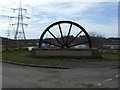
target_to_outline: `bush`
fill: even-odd
[[[2,51],[4,52],[6,52],[10,53],[15,52],[28,51],[28,49],[26,48],[7,48]]]

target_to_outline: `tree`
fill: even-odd
[[[92,37],[100,37],[105,38],[105,37],[102,33],[94,32],[89,32],[89,35]]]
[[[106,39],[104,35],[100,33],[94,32],[90,32],[89,34],[91,38],[92,46],[95,48],[102,48],[104,44],[105,45],[110,43],[111,42],[107,39]]]

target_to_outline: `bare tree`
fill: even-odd
[[[102,34],[97,32],[90,32],[89,34],[91,38],[92,46],[96,48],[102,48],[102,46],[110,43],[110,42],[106,37],[105,39],[105,35]]]
[[[93,32],[89,32],[89,35],[92,37],[98,37],[105,38],[105,35],[101,34],[103,33]]]

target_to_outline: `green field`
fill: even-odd
[[[5,49],[7,50],[3,51],[2,56],[2,60],[17,62],[21,63],[30,64],[45,65],[49,65],[56,66],[63,62],[91,62],[98,61],[96,62],[107,61],[117,61],[118,59],[118,55],[114,54],[102,54],[102,58],[92,59],[86,59],[72,58],[35,58],[30,56],[30,51],[22,49]]]

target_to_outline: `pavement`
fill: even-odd
[[[75,67],[74,65],[75,68],[68,69],[64,69],[54,68],[55,69],[50,68],[32,67],[18,65],[6,63],[2,63],[2,87],[5,88],[118,88],[118,81],[119,77],[120,77],[118,72],[119,70],[120,69],[115,69],[108,67],[102,67],[98,68],[85,66],[84,63],[77,66],[81,66],[79,67]],[[96,65],[97,67],[97,64]]]

